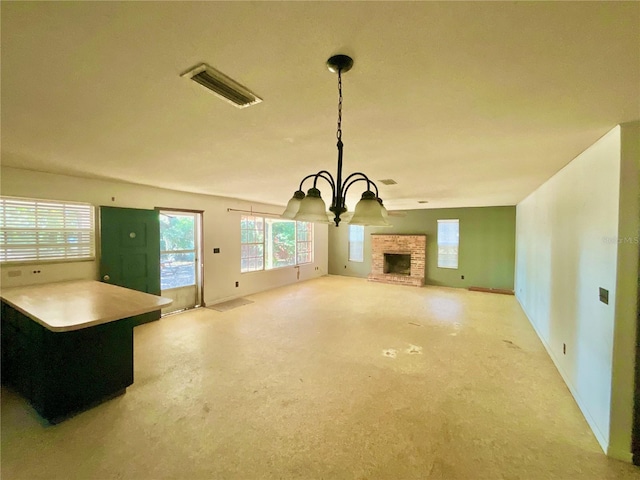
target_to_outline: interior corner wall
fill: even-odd
[[[621,141],[619,215],[617,272],[612,384],[612,404],[610,430],[609,455],[622,459],[626,453],[631,451],[634,408],[634,384],[636,363],[637,326],[640,316],[638,310],[638,292],[640,286],[640,138],[640,121],[620,125]],[[640,415],[640,404],[636,408]],[[640,417],[636,420],[640,428]]]
[[[513,290],[514,286],[515,240],[515,206],[440,209],[408,210],[405,216],[388,216],[392,227],[377,228],[365,227],[364,262],[351,262],[348,257],[348,225],[329,226],[329,274],[366,278],[371,271],[371,234],[427,234],[425,284],[455,287],[468,287],[472,286]],[[459,219],[459,269],[437,268],[437,219]]]
[[[314,262],[300,267],[285,267],[267,271],[240,274],[240,213],[228,212],[228,208],[280,213],[282,207],[247,202],[228,198],[182,192],[120,182],[67,176],[2,167],[0,171],[0,191],[2,195],[83,202],[98,206],[102,205],[127,208],[153,209],[157,207],[198,210],[203,210],[204,264],[204,300],[207,305],[312,278],[327,274],[328,263],[327,256],[327,226],[314,224]],[[1,265],[0,278],[4,287],[78,279],[98,279],[99,258],[95,261],[19,265]],[[213,247],[220,248],[220,253],[213,254]],[[97,229],[97,242],[99,246],[99,230]],[[237,280],[240,287],[234,287]]]
[[[518,205],[516,219],[516,268],[515,291],[518,300],[569,388],[604,451],[625,460],[630,461],[630,444],[625,452],[609,452],[612,437],[610,432],[612,409],[629,407],[612,404],[612,378],[614,351],[614,332],[616,324],[617,284],[621,147],[620,127],[616,127],[581,154]],[[598,295],[601,287],[609,292],[608,304],[601,302]]]

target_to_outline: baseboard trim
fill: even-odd
[[[505,289],[491,288],[479,287],[472,286],[467,288],[470,291],[474,291],[490,293],[502,294],[509,295],[514,295],[514,291],[513,290]]]
[[[606,454],[610,457],[622,461],[629,463],[634,463],[634,456],[631,452],[627,452],[609,448]]]
[[[538,329],[536,325],[532,320],[516,294],[516,299],[521,308],[537,335],[570,392],[598,442],[603,452],[608,456],[626,461],[631,462],[631,453],[612,452],[609,448],[608,439],[599,429],[593,418],[574,388],[567,376],[559,365],[559,363],[545,340]]]

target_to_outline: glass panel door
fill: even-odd
[[[200,247],[201,213],[169,210],[160,210],[160,233],[161,295],[173,299],[173,304],[163,310],[163,314],[171,313],[200,306],[201,302],[201,276]]]

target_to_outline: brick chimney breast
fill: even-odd
[[[426,235],[422,234],[372,234],[372,251],[371,272],[368,277],[368,281],[373,281],[404,285],[423,286],[425,281],[426,249]],[[410,274],[384,273],[385,267],[385,254],[406,255],[410,255]]]

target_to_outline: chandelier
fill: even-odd
[[[338,227],[342,216],[347,213],[346,196],[349,189],[354,183],[366,182],[367,187],[356,206],[352,216],[348,223],[357,225],[372,226],[390,226],[387,220],[388,214],[378,194],[378,187],[364,173],[356,172],[349,175],[343,180],[342,164],[343,160],[342,123],[342,74],[350,70],[353,65],[353,58],[342,54],[333,56],[327,60],[327,66],[330,71],[338,74],[338,85],[339,99],[338,103],[337,140],[338,158],[337,173],[335,179],[327,170],[322,170],[317,173],[309,175],[303,178],[298,189],[288,203],[281,217],[302,221],[321,223],[329,223],[334,222]],[[325,180],[331,187],[332,192],[331,205],[328,212],[317,185],[319,179]],[[302,191],[303,183],[313,178],[313,184],[306,194]]]

